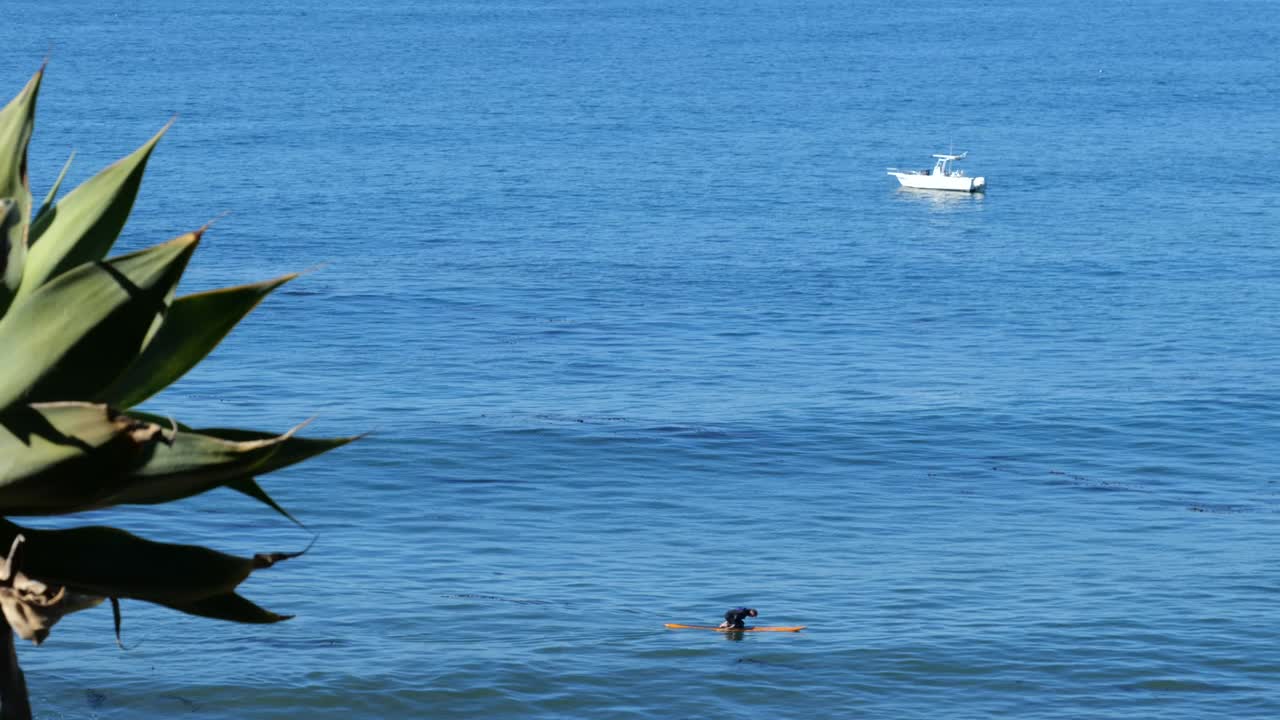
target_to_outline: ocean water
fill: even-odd
[[[76,521],[115,524],[157,539],[202,543],[232,552],[313,549],[248,581],[246,595],[296,619],[270,627],[226,625],[126,601],[122,651],[105,608],[68,618],[42,648],[19,648],[39,718],[1272,718],[1280,716],[1280,381],[1280,189],[1269,170],[1280,149],[1280,7],[1272,2],[839,2],[607,0],[337,3],[332,0],[88,3],[48,0],[14,13],[0,59],[11,94],[49,56],[30,171],[39,198],[75,149],[69,183],[80,182],[178,117],[156,153],[120,250],[139,248],[215,220],[184,281],[184,293],[312,268],[267,301],[196,371],[146,406],[189,423],[282,430],[313,416],[316,437],[370,432],[361,442],[263,480],[306,530],[226,490],[171,506],[96,513]],[[976,197],[900,191],[885,166],[918,167],[953,146],[990,188]],[[733,636],[664,630],[664,621],[715,623],[731,605],[759,607],[759,623],[808,625],[804,633]]]

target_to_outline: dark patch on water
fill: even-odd
[[[731,439],[735,436],[728,432],[702,426],[691,426],[670,425],[647,428],[651,432],[663,435],[675,435],[695,439]]]
[[[544,413],[533,416],[537,419],[560,423],[599,424],[611,424],[631,422],[629,418],[618,416],[569,416]]]
[[[640,433],[663,436],[674,436],[695,439],[735,439],[735,434],[721,429],[700,425],[665,424],[659,425],[646,425],[640,418],[612,415],[566,415],[550,413],[541,413],[533,416],[535,420],[567,425],[626,425],[635,426],[635,431]]]
[[[492,477],[439,476],[436,479],[442,482],[454,484],[475,485],[516,485],[520,484],[520,480]]]
[[[1088,490],[1105,491],[1145,492],[1149,489],[1134,484],[1107,480],[1097,480],[1081,475],[1051,469],[1048,474],[1057,478],[1057,483]]]
[[[199,705],[195,702],[187,698],[177,695],[165,695],[163,698],[175,700],[182,704],[188,712],[193,712],[199,709]]]
[[[741,657],[736,660],[734,664],[745,664],[775,667],[786,667],[785,663],[780,663],[772,661],[749,657]]]
[[[1261,509],[1252,506],[1237,504],[1201,503],[1188,505],[1187,509],[1192,512],[1212,514],[1240,514],[1257,512]]]
[[[552,605],[556,603],[549,601],[520,598],[510,598],[501,596],[484,594],[469,594],[449,594],[441,595],[442,598],[451,599],[483,600],[510,603],[524,605]]]
[[[1149,488],[1136,483],[1111,480],[1100,480],[1076,473],[1058,470],[1047,470],[1048,484],[1063,487],[1069,487],[1095,491],[1128,492],[1150,492]],[[991,465],[989,471],[1025,475],[1032,475],[1032,471],[1022,470],[1004,465]]]
[[[1097,489],[1101,491],[1148,492],[1148,489],[1133,483],[1122,483],[1115,480],[1098,480],[1058,470],[1049,470],[1048,474],[1064,479],[1070,486],[1087,489]]]

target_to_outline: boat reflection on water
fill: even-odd
[[[985,199],[985,192],[965,193],[904,187],[899,187],[895,193],[895,199],[903,202],[928,206],[931,210],[939,212],[951,212],[975,208],[980,208]]]

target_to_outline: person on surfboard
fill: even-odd
[[[725,620],[719,626],[719,628],[726,629],[743,629],[745,626],[744,618],[751,617],[757,617],[759,612],[754,608],[738,607],[729,610],[724,614]]]

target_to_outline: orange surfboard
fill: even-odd
[[[732,628],[722,628],[717,626],[703,625],[693,625],[674,623],[665,623],[665,627],[672,629],[686,629],[709,630],[721,632],[796,632],[806,628],[808,626],[755,626],[738,629]]]

